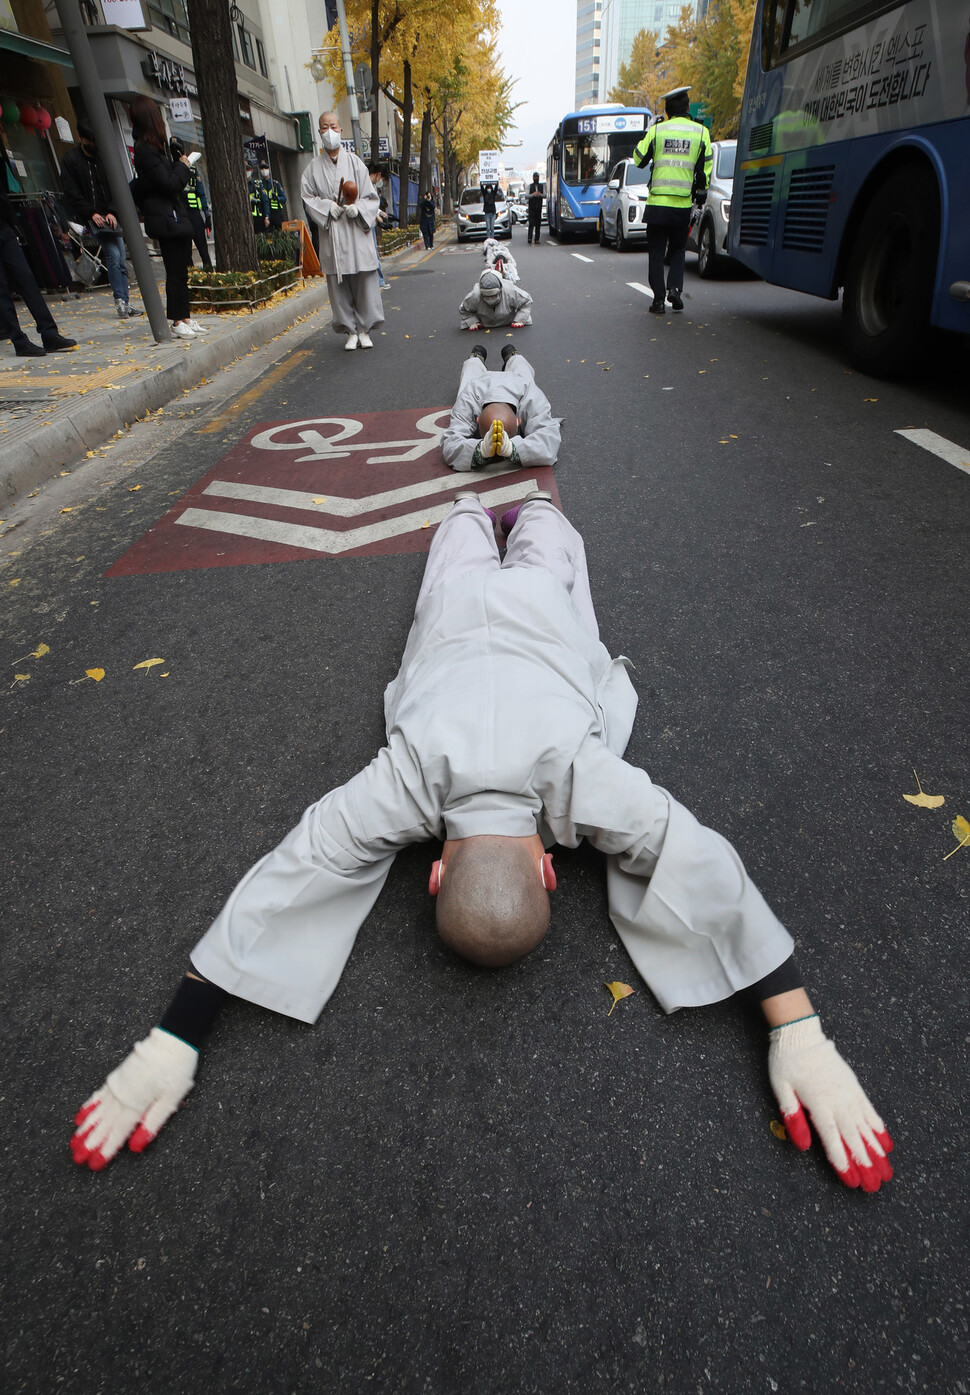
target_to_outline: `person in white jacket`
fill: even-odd
[[[334,332],[346,335],[345,350],[373,348],[370,331],[385,320],[380,292],[377,248],[373,231],[380,209],[379,197],[370,180],[366,164],[342,146],[340,121],[334,112],[324,112],[318,121],[323,150],[304,170],[301,186],[302,201],[319,228],[319,261],[327,280]]]
[[[549,400],[536,383],[533,366],[509,343],[501,351],[503,369],[488,371],[485,346],[475,345],[463,366],[457,396],[442,438],[442,453],[447,464],[455,471],[477,471],[495,463],[532,468],[555,465],[559,449],[561,419],[553,417]]]
[[[624,658],[613,659],[598,638],[582,538],[544,494],[536,493],[500,520],[508,545],[502,561],[493,518],[470,490],[462,494],[434,537],[400,670],[385,692],[386,743],[366,770],[307,809],[296,828],[245,875],[191,955],[191,968],[163,1019],[78,1111],[72,1149],[75,1162],[100,1171],[128,1139],[131,1151],[143,1151],[193,1086],[199,1049],[215,1013],[231,995],[312,1024],[334,990],[362,925],[385,883],[397,850],[418,840],[444,840],[430,877],[440,937],[459,954],[488,967],[511,964],[530,952],[546,933],[555,878],[550,845],[576,846],[585,838],[607,855],[609,914],[635,966],[665,1011],[714,1003],[740,992],[759,1001],[771,1031],[768,1072],[790,1136],[800,1149],[810,1144],[807,1110],[842,1181],[872,1192],[891,1177],[890,1138],[855,1076],[823,1033],[794,965],[792,939],[763,900],[733,847],[622,757],[638,704]]]

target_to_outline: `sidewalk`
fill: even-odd
[[[315,277],[299,289],[252,313],[194,315],[208,332],[194,340],[155,345],[146,315],[119,321],[109,287],[49,300],[61,334],[78,341],[77,349],[34,359],[16,357],[10,341],[0,341],[0,501],[9,508],[38,485],[85,456],[136,419],[164,405],[233,362],[310,317],[330,310],[325,279]],[[404,269],[424,253],[416,228],[412,245],[382,258],[387,276]],[[18,306],[22,325],[36,342],[38,337],[29,315]],[[320,328],[328,327],[329,314],[322,314]],[[450,228],[444,227],[441,241],[449,241]],[[132,304],[141,304],[133,293]]]
[[[33,359],[16,357],[10,341],[0,342],[0,497],[7,506],[138,418],[163,405],[243,355],[328,305],[325,280],[314,279],[297,291],[250,315],[197,315],[208,332],[194,340],[155,345],[146,314],[123,322],[118,319],[109,287],[61,298],[48,298],[60,333],[78,341],[77,349]],[[21,322],[36,343],[38,337],[29,315],[18,306]]]

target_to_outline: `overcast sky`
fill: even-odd
[[[499,38],[499,48],[504,72],[517,80],[513,89],[513,102],[524,103],[515,114],[517,125],[509,135],[504,157],[505,164],[527,173],[533,169],[544,169],[546,147],[558,120],[573,107],[575,91],[575,54],[576,0],[497,0],[502,22]],[[522,142],[522,149],[509,148],[516,142]]]

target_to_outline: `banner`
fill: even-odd
[[[501,150],[481,150],[479,154],[479,182],[497,182],[502,171],[501,160]]]

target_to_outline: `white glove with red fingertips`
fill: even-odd
[[[866,1096],[854,1072],[839,1054],[834,1043],[823,1034],[818,1016],[809,1017],[771,1030],[768,1067],[770,1083],[783,1115],[785,1127],[793,1144],[801,1150],[808,1150],[812,1139],[805,1113],[807,1111],[832,1165],[845,1185],[868,1192],[878,1191],[882,1182],[891,1180],[893,1173],[887,1155],[894,1146],[884,1124]]]
[[[75,1118],[76,1131],[70,1142],[74,1161],[93,1170],[102,1170],[128,1139],[130,1150],[139,1154],[151,1142],[193,1087],[199,1052],[186,1043],[157,1026],[144,1041],[138,1043],[122,1064],[109,1075],[103,1086],[88,1099]]]

